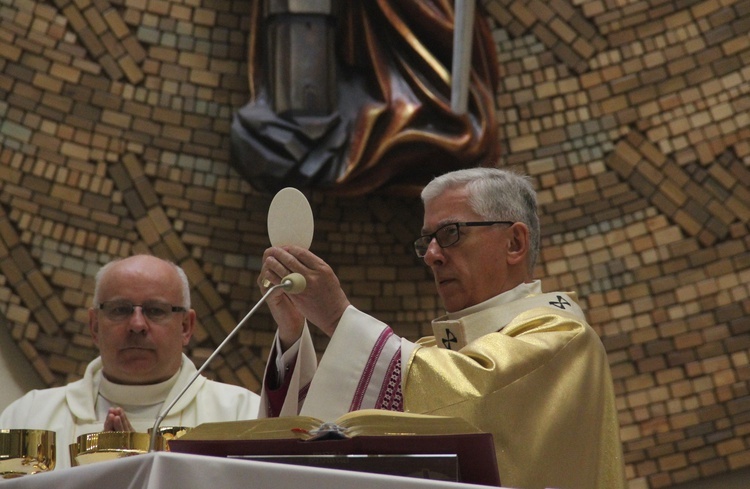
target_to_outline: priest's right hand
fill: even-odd
[[[350,303],[340,284],[339,280],[330,266],[323,260],[305,248],[291,245],[289,246],[268,248],[264,253],[263,266],[259,280],[261,284],[267,279],[274,284],[280,283],[283,277],[291,273],[299,273],[305,278],[306,284],[304,291],[293,295],[281,294],[269,296],[269,306],[279,327],[279,335],[283,347],[291,346],[302,334],[305,319],[316,326],[328,336],[332,336],[342,315]],[[285,341],[291,341],[286,346]]]
[[[304,326],[305,319],[290,300],[289,296],[278,289],[265,300],[278,327],[278,337],[283,352],[289,349],[301,336]],[[289,272],[272,256],[272,247],[265,251],[263,258],[263,265],[257,281],[263,295],[269,288],[280,283]]]

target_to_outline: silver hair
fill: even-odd
[[[191,305],[190,287],[187,275],[181,267],[173,262],[156,257],[155,257],[172,266],[178,275],[181,283],[182,301],[181,306],[190,309]],[[101,281],[105,274],[117,263],[125,259],[121,257],[122,258],[117,258],[103,265],[97,272],[95,276],[95,284],[93,302],[94,307],[99,307],[100,287]],[[144,256],[153,256],[151,255],[141,255]]]
[[[528,260],[529,271],[532,272],[538,259],[540,244],[540,226],[537,211],[536,193],[529,177],[505,169],[480,167],[459,170],[440,175],[429,182],[421,192],[421,198],[425,205],[449,189],[465,187],[468,191],[468,204],[473,211],[486,220],[503,220],[526,223],[530,234],[530,250]]]

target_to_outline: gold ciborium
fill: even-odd
[[[55,432],[46,430],[12,429],[0,429],[0,477],[6,479],[53,470],[55,466],[56,455]]]

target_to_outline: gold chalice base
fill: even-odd
[[[53,470],[55,466],[56,447],[55,442],[55,432],[44,430],[10,429],[0,429],[0,477],[7,479]]]

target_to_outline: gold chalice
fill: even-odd
[[[147,433],[114,431],[110,432],[100,432],[84,434],[77,437],[76,442],[69,445],[69,449],[72,466],[86,465],[102,461],[107,461],[148,452],[150,437]]]
[[[6,479],[53,470],[55,466],[56,455],[55,432],[46,430],[10,429],[0,429],[0,477]]]
[[[148,452],[151,438],[151,428],[148,433],[136,432],[124,432],[120,431],[88,433],[77,437],[76,442],[69,445],[69,449],[72,466],[78,466],[141,454]],[[190,428],[182,427],[160,427],[156,440],[156,451],[168,451],[168,441],[183,435]]]

